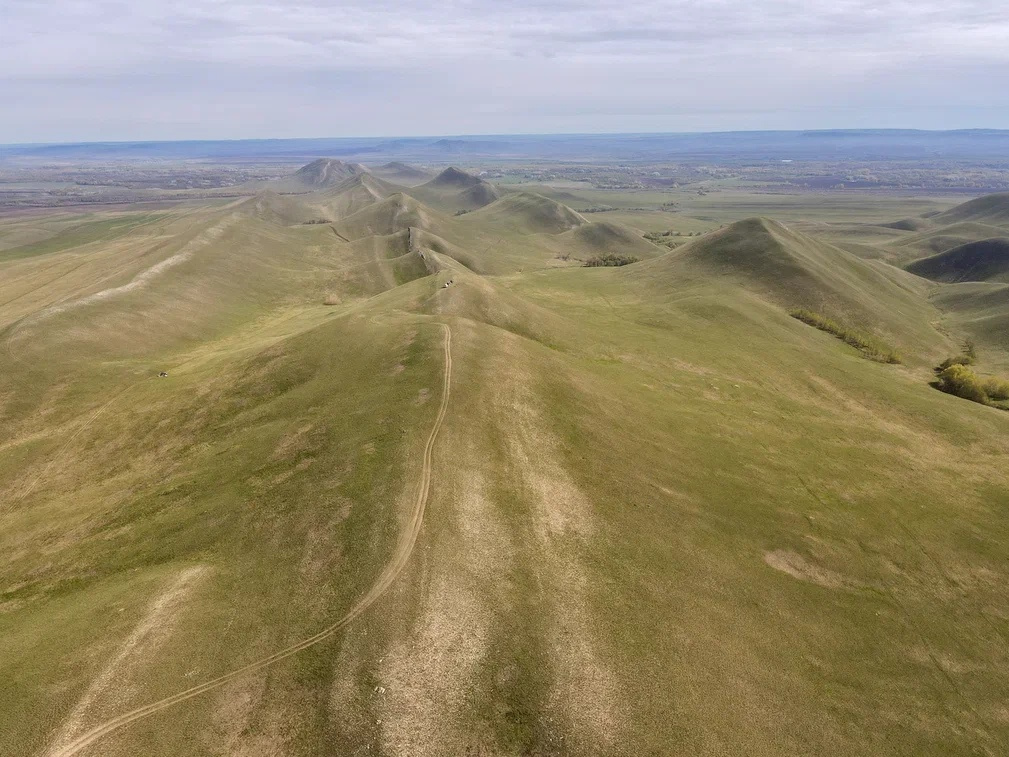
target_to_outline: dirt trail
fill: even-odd
[[[422,525],[432,476],[432,455],[435,442],[447,412],[450,394],[452,367],[450,326],[441,323],[444,330],[444,351],[445,363],[441,403],[424,450],[421,474],[416,500],[407,527],[401,535],[391,559],[370,589],[342,618],[314,635],[262,659],[176,694],[125,713],[95,727],[69,744],[48,752],[46,757],[72,757],[107,735],[133,722],[147,717],[167,708],[217,688],[240,676],[260,670],[290,657],[327,639],[364,613],[393,583],[406,564],[413,550]]]
[[[89,716],[97,714],[111,704],[125,704],[115,701],[124,697],[124,692],[129,690],[130,668],[152,653],[171,633],[179,607],[209,570],[204,566],[195,566],[182,572],[149,607],[148,612],[120,646],[119,651],[94,679],[64,724],[50,749],[57,752],[64,745],[71,742]]]

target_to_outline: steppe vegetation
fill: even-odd
[[[805,323],[835,336],[860,351],[871,359],[881,362],[894,364],[902,362],[899,355],[892,349],[873,338],[840,324],[836,321],[806,309],[798,308],[788,312],[791,316]]]
[[[1009,372],[1009,286],[995,240],[1009,237],[1009,199],[862,193],[771,193],[705,168],[705,186],[600,190],[633,180],[620,166],[421,165],[325,159],[249,177],[212,198],[201,188],[168,205],[11,212],[0,219],[0,754],[22,755],[696,755],[1003,755],[1009,748],[1007,503],[1009,499],[1009,385],[995,377]]]

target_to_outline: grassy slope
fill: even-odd
[[[385,180],[404,186],[415,186],[429,181],[433,176],[429,171],[401,162],[395,161],[381,165],[368,167],[372,174]]]
[[[983,196],[963,203],[929,218],[931,222],[941,225],[969,222],[1000,226],[1009,226],[1009,193],[997,193]]]
[[[907,269],[913,273],[932,280],[953,283],[968,281],[993,281],[1005,283],[1009,277],[1009,239],[995,238],[965,244],[942,253],[915,261]]]
[[[804,275],[776,278],[778,289],[754,273],[711,276],[710,262],[686,264],[681,253],[620,269],[528,270],[544,256],[533,234],[436,217],[437,236],[414,231],[415,242],[443,272],[397,276],[394,261],[413,261],[410,230],[343,243],[329,227],[290,227],[261,217],[243,219],[206,240],[221,216],[179,213],[127,241],[0,263],[18,276],[0,278],[0,410],[7,436],[0,476],[0,752],[33,753],[41,748],[105,669],[120,685],[99,687],[82,719],[89,723],[171,693],[310,635],[349,606],[376,577],[399,531],[442,376],[439,321],[452,325],[455,372],[452,405],[435,457],[436,469],[426,525],[402,580],[347,632],[284,663],[138,723],[107,738],[95,754],[1000,754],[1009,742],[1004,668],[1007,416],[927,387],[929,354],[942,344],[920,280],[758,227],[793,252]],[[787,316],[779,281],[812,282],[852,297],[914,352],[907,368],[866,362],[844,344]],[[188,258],[144,286],[33,322],[17,321],[57,302],[120,285],[200,239]],[[124,657],[123,646],[179,575],[199,571]],[[481,277],[456,259],[511,275]]]
[[[381,567],[386,548],[396,536],[396,511],[432,405],[423,400],[439,381],[438,331],[415,320],[372,320],[353,315],[354,303],[397,282],[361,291],[354,249],[337,244],[328,229],[286,229],[242,216],[219,236],[203,240],[190,259],[168,269],[145,286],[34,320],[8,320],[2,391],[6,453],[0,475],[4,496],[3,653],[9,685],[0,709],[30,727],[4,730],[3,753],[36,751],[117,651],[116,647],[180,570],[196,566],[206,573],[167,639],[141,640],[140,651],[111,669],[144,698],[170,692],[193,676],[222,672],[289,639],[311,633],[318,624],[361,594]],[[112,713],[123,701],[103,693],[85,713],[88,720]],[[322,290],[338,286],[347,303],[338,309],[321,306]],[[166,753],[189,752],[183,732],[175,739],[158,736]],[[196,239],[223,219],[199,221]],[[171,373],[165,381],[154,377],[162,367]],[[45,665],[59,650],[58,665]]]
[[[886,753],[901,743],[911,753],[968,753],[975,745],[998,751],[1008,734],[998,715],[1006,687],[982,660],[1001,659],[1007,611],[986,571],[1002,572],[994,545],[1007,535],[999,522],[1006,481],[996,461],[1004,449],[1005,417],[994,411],[971,413],[928,388],[919,374],[859,362],[850,350],[725,287],[706,284],[658,298],[643,295],[630,271],[539,274],[522,288],[586,329],[552,363],[573,371],[550,405],[558,427],[566,429],[566,461],[583,488],[592,492],[611,556],[596,563],[597,612],[633,703],[650,703],[638,712],[637,739],[679,744],[683,753],[721,750],[731,753]],[[769,567],[768,556],[793,574]]]
[[[784,308],[807,308],[878,336],[901,351],[933,357],[936,350],[942,351],[944,340],[931,325],[940,315],[925,302],[923,287],[913,278],[875,261],[867,261],[776,222],[763,219],[750,219],[735,223],[675,251],[630,270],[629,275],[640,280],[643,285],[665,292],[682,290],[689,284],[696,286],[712,279],[737,285]]]
[[[492,203],[500,197],[496,187],[481,179],[455,168],[450,167],[428,182],[408,189],[407,193],[425,204],[444,212],[451,213],[462,211],[468,212]]]

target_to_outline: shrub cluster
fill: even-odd
[[[603,255],[591,258],[585,261],[584,266],[589,267],[618,266],[627,265],[633,263],[638,262],[638,258],[631,256],[608,254]]]
[[[901,363],[901,357],[895,350],[873,338],[853,330],[833,320],[815,312],[805,309],[793,309],[788,312],[793,317],[807,324],[831,334],[859,350],[867,357],[880,362],[894,364]]]
[[[943,391],[973,401],[984,404],[1005,400],[1009,400],[1009,381],[994,377],[980,378],[969,366],[976,362],[977,357],[974,344],[968,340],[964,345],[962,354],[948,358],[935,368],[939,380],[938,387]]]
[[[654,244],[665,246],[670,249],[677,247],[680,243],[680,238],[687,236],[692,236],[692,234],[686,235],[678,231],[671,230],[663,232],[649,232],[644,234],[643,237]]]
[[[983,384],[974,371],[965,365],[958,363],[953,363],[938,372],[939,380],[939,388],[943,391],[979,403],[986,404],[989,400]]]

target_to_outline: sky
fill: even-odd
[[[0,0],[0,143],[31,142],[536,133],[651,132],[834,128],[1009,128],[1009,11],[1001,0],[539,0],[292,0],[129,0]]]

